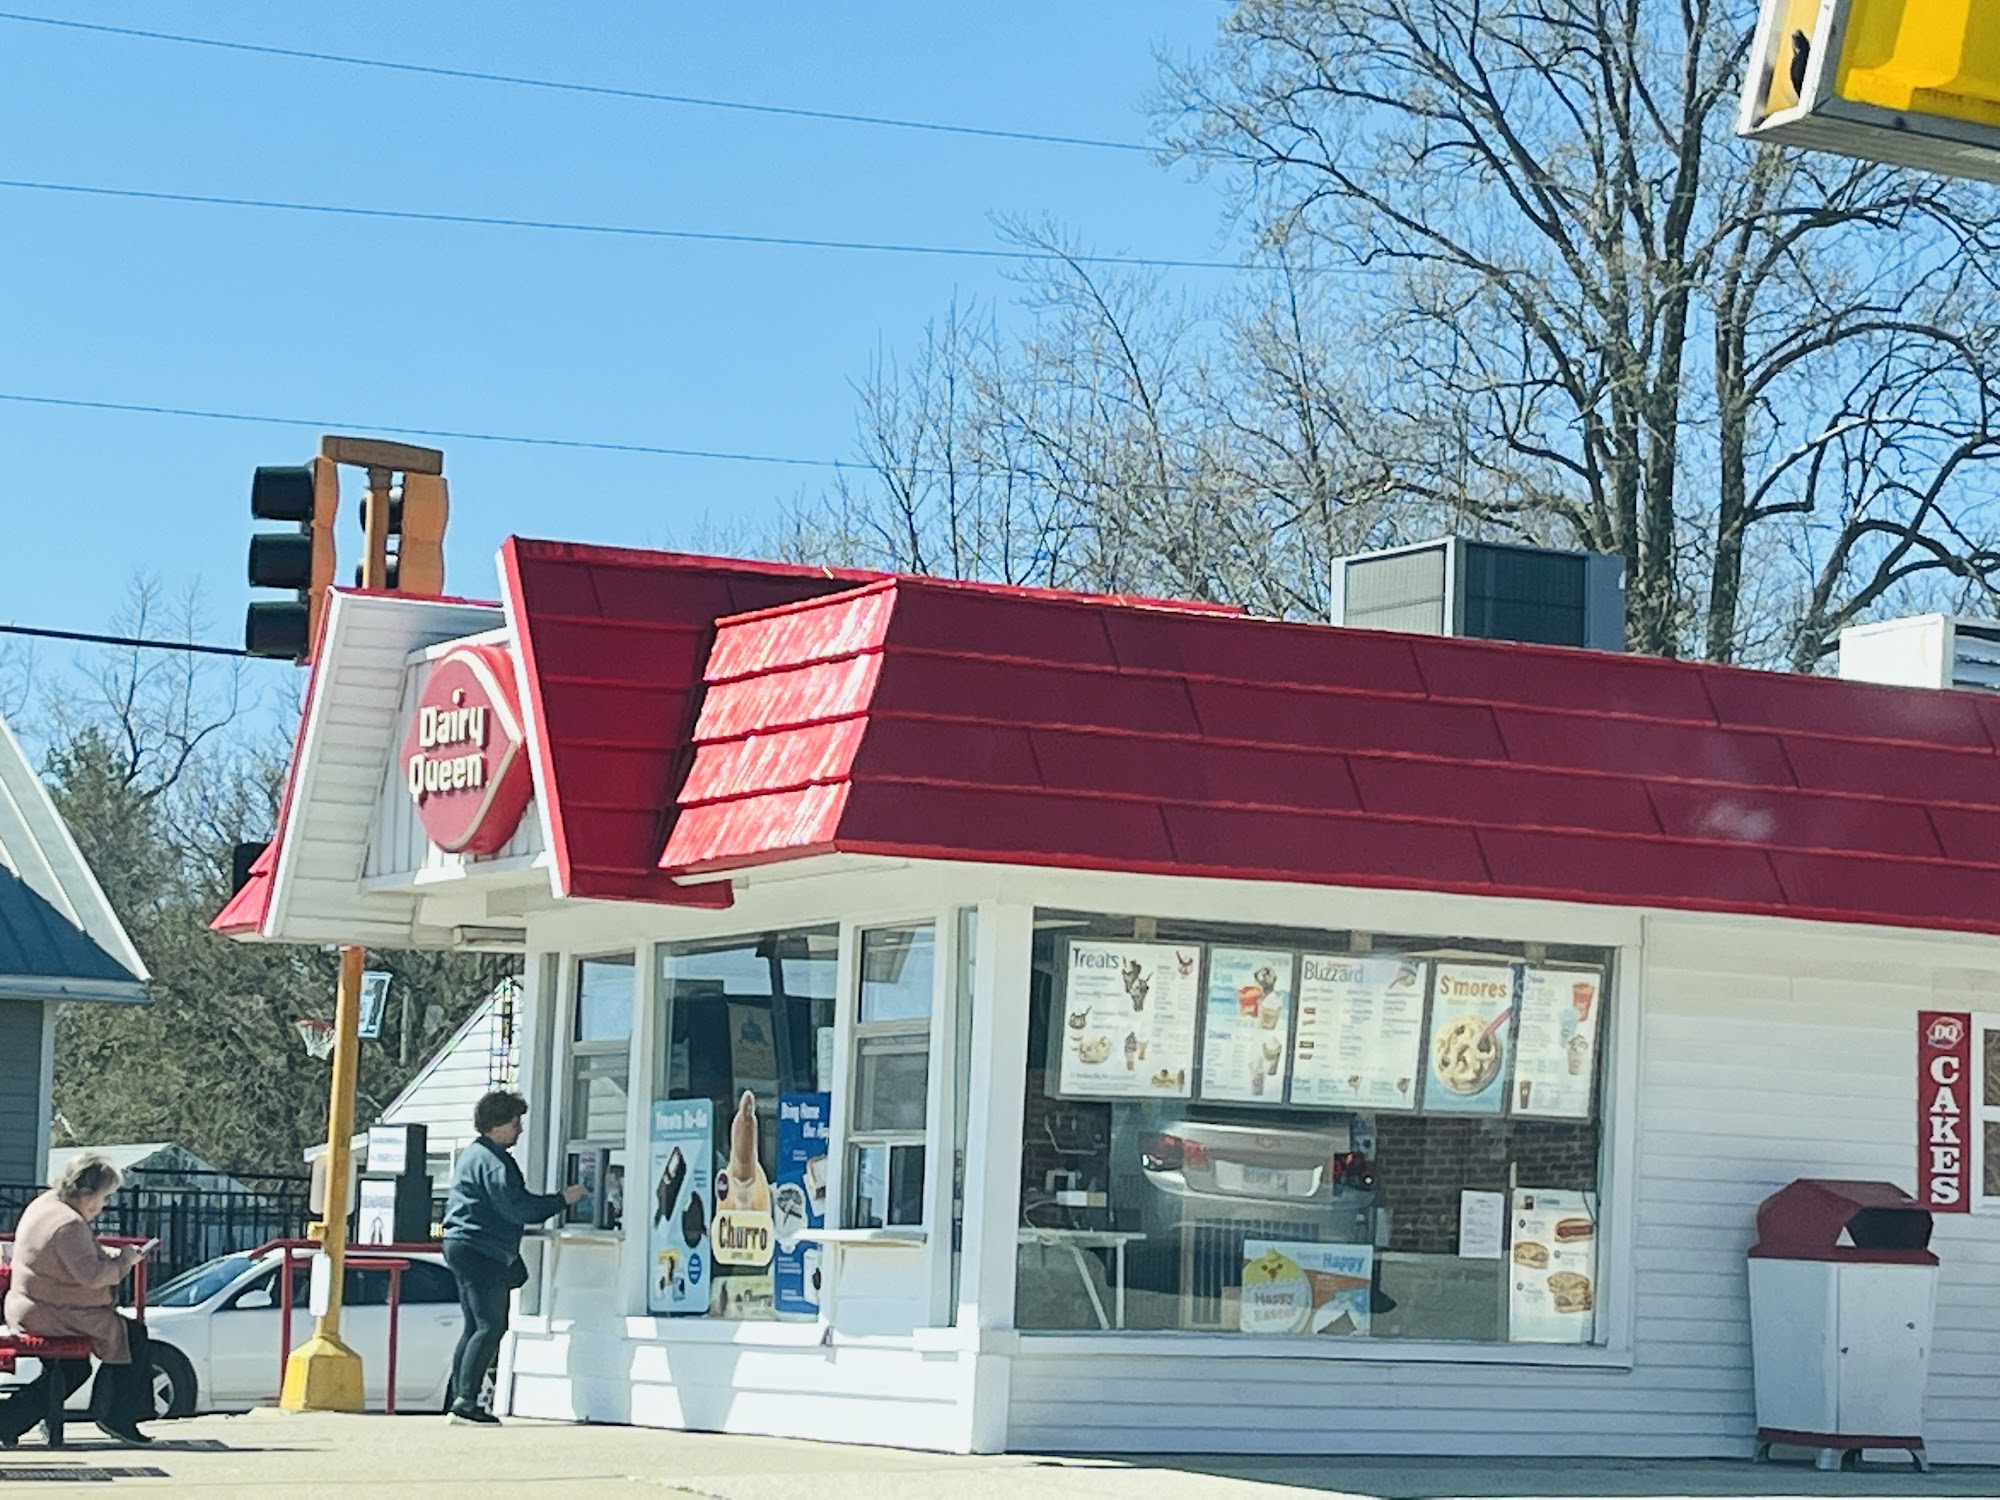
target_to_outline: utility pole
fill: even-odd
[[[310,663],[317,651],[322,595],[333,570],[332,529],[324,513],[329,503],[337,506],[336,467],[345,464],[365,470],[367,487],[361,510],[366,545],[356,581],[361,589],[437,593],[442,589],[442,543],[447,507],[440,451],[374,440],[326,436],[319,459],[301,471],[259,471],[290,475],[294,489],[303,473],[304,494],[319,497],[315,516],[328,553],[305,572],[314,586],[297,623],[306,627],[302,659]],[[280,1404],[285,1410],[361,1411],[364,1407],[362,1359],[340,1339],[347,1231],[349,1181],[359,1050],[359,1009],[365,950],[357,945],[341,948],[328,1112],[327,1173],[323,1221],[315,1226],[330,1278],[313,1336],[287,1359]],[[249,647],[259,648],[254,605]],[[251,582],[259,585],[256,550],[253,543]],[[398,473],[405,481],[399,494],[393,481]],[[282,646],[271,654],[294,654]],[[408,1030],[405,994],[405,1052]],[[404,536],[412,542],[405,558]]]

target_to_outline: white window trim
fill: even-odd
[[[2000,1195],[1985,1192],[1987,1178],[1986,1139],[1988,1124],[2000,1125],[2000,1105],[1987,1104],[1985,1066],[1988,1036],[2000,1032],[2000,1012],[1971,1013],[1969,1030],[1968,1105],[1967,1182],[1970,1211],[1975,1214],[2000,1215]]]
[[[952,947],[949,913],[925,912],[843,925],[843,950],[852,952],[842,999],[844,1015],[840,1030],[847,1038],[847,1058],[835,1071],[844,1084],[848,1108],[836,1122],[843,1167],[858,1147],[919,1147],[924,1150],[923,1215],[919,1224],[893,1227],[919,1229],[934,1237],[940,1222],[939,1189],[949,1192],[949,1172],[941,1171],[936,1128],[942,1104],[949,1104],[949,1080],[940,1067],[941,1036],[948,1030],[937,1023],[948,1002]],[[872,931],[930,928],[933,947],[933,983],[930,1012],[923,1019],[861,1022],[862,939]],[[854,1110],[860,1099],[859,1069],[863,1042],[874,1040],[918,1040],[923,1038],[928,1066],[924,1124],[917,1130],[858,1130]],[[839,1228],[852,1228],[853,1209],[841,1171]],[[947,1042],[942,1061],[948,1069],[952,1055]]]
[[[579,1147],[605,1147],[625,1153],[628,1179],[631,1175],[632,1112],[631,1107],[635,1079],[633,1045],[641,1027],[640,1006],[646,988],[638,971],[640,955],[638,949],[630,946],[564,954],[567,961],[563,985],[565,1001],[562,1018],[558,1104],[561,1127],[554,1140],[550,1166],[552,1180],[564,1177],[568,1152]],[[630,956],[634,966],[633,1011],[625,1038],[588,1042],[574,1040],[581,1000],[581,968],[587,962],[622,959]],[[626,1056],[628,1103],[624,1139],[576,1135],[579,1124],[573,1119],[575,1068],[577,1058],[617,1056],[622,1052]]]

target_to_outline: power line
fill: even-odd
[[[324,432],[349,431],[400,437],[426,437],[453,440],[823,469],[863,471],[869,466],[849,461],[618,442],[358,423],[156,405],[67,398],[0,391],[0,402],[49,407],[308,428]]]
[[[49,639],[130,648],[164,650],[183,653],[245,658],[251,654],[245,649],[191,642],[172,642],[151,639],[0,624],[0,634]]]
[[[1278,269],[1254,263],[1162,257],[1059,252],[1050,250],[943,246],[605,224],[288,201],[0,178],[0,189],[182,204],[466,226],[508,228],[620,237],[856,252],[1040,262],[1072,261],[1081,264],[1170,269],[1251,272]],[[1370,274],[1368,267],[1340,268],[1349,274]]]
[[[901,130],[1134,153],[1150,154],[1155,148],[1139,142],[948,123],[722,99],[548,79],[259,44],[26,14],[0,12],[0,21],[4,21],[251,54],[564,93]]]

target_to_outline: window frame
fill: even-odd
[[[1969,1018],[1969,1064],[1966,1162],[1969,1210],[1977,1215],[2000,1215],[2000,1193],[1987,1193],[1987,1128],[2000,1125],[2000,1104],[1987,1104],[1986,1062],[1988,1038],[2000,1034],[2000,1012],[1972,1012]]]
[[[561,1114],[560,1129],[551,1133],[551,1175],[562,1178],[571,1152],[606,1148],[629,1160],[633,1069],[632,1054],[645,992],[640,965],[640,950],[636,946],[569,954],[564,992],[559,1108]],[[582,1013],[582,972],[585,964],[611,962],[630,957],[633,974],[632,1007],[625,1036],[580,1042],[576,1036]],[[585,1123],[574,1118],[580,1061],[618,1057],[624,1063],[627,1106],[618,1136],[582,1134]]]
[[[932,1231],[936,1218],[937,1153],[929,1144],[940,1086],[937,1050],[939,1012],[948,997],[952,966],[949,913],[932,912],[843,924],[843,946],[851,956],[840,1002],[842,1009],[837,1036],[846,1041],[846,1059],[835,1067],[846,1097],[836,1108],[841,1180],[838,1186],[841,1228],[875,1228],[887,1231]],[[862,1021],[866,944],[871,933],[929,930],[932,950],[930,1004],[924,1017]],[[926,1082],[922,1123],[914,1129],[860,1129],[862,1062],[872,1042],[900,1044],[925,1056]],[[921,1218],[910,1224],[889,1219],[886,1204],[880,1225],[861,1225],[858,1210],[859,1160],[862,1150],[887,1149],[893,1164],[895,1151],[914,1148],[922,1153]]]

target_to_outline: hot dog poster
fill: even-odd
[[[707,1098],[655,1101],[649,1134],[649,1170],[653,1190],[647,1203],[648,1311],[652,1314],[707,1314],[715,1273],[708,1235],[712,1211],[713,1105]]]
[[[1596,1295],[1596,1216],[1590,1193],[1520,1188],[1513,1193],[1509,1223],[1511,1238],[1509,1261],[1509,1338],[1513,1342],[1584,1343],[1594,1338]]]
[[[1439,962],[1433,966],[1429,1032],[1425,1050],[1424,1110],[1428,1113],[1496,1115],[1504,1110],[1509,1071],[1510,1027],[1518,996],[1518,972],[1514,966]]]

